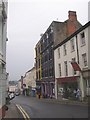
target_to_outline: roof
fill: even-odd
[[[34,69],[36,68],[34,67],[32,68],[26,72],[26,73],[30,72]]]
[[[88,22],[83,26],[71,35],[64,40],[52,49],[54,49],[54,50],[58,48],[58,47],[62,45],[68,41],[80,32],[89,26],[90,26],[90,21]]]

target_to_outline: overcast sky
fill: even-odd
[[[88,1],[90,0],[8,0],[8,28],[7,35],[8,39],[7,46],[7,72],[9,72],[10,76],[9,75],[10,80],[19,80],[21,76],[25,74],[25,72],[32,68],[34,66],[35,58],[35,46],[37,42],[38,42],[40,38],[40,34],[45,32],[47,28],[48,28],[52,21],[58,21],[62,22],[68,19],[68,12],[69,10],[73,10],[77,12],[77,17],[79,21],[83,25],[88,22]]]

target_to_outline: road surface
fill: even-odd
[[[20,95],[21,96],[16,96],[11,102],[11,104],[16,104],[21,106],[26,112],[29,116],[31,118],[88,118],[88,107],[86,106],[75,105],[63,104],[59,104],[61,103],[47,101],[46,99],[39,99],[35,97],[31,97]]]

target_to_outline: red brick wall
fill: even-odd
[[[75,11],[69,11],[68,13],[68,17],[67,28],[67,32],[68,36],[75,32],[77,29],[77,16]]]

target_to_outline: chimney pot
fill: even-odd
[[[68,15],[69,20],[73,21],[77,20],[77,18],[76,11],[70,11],[69,10]]]

